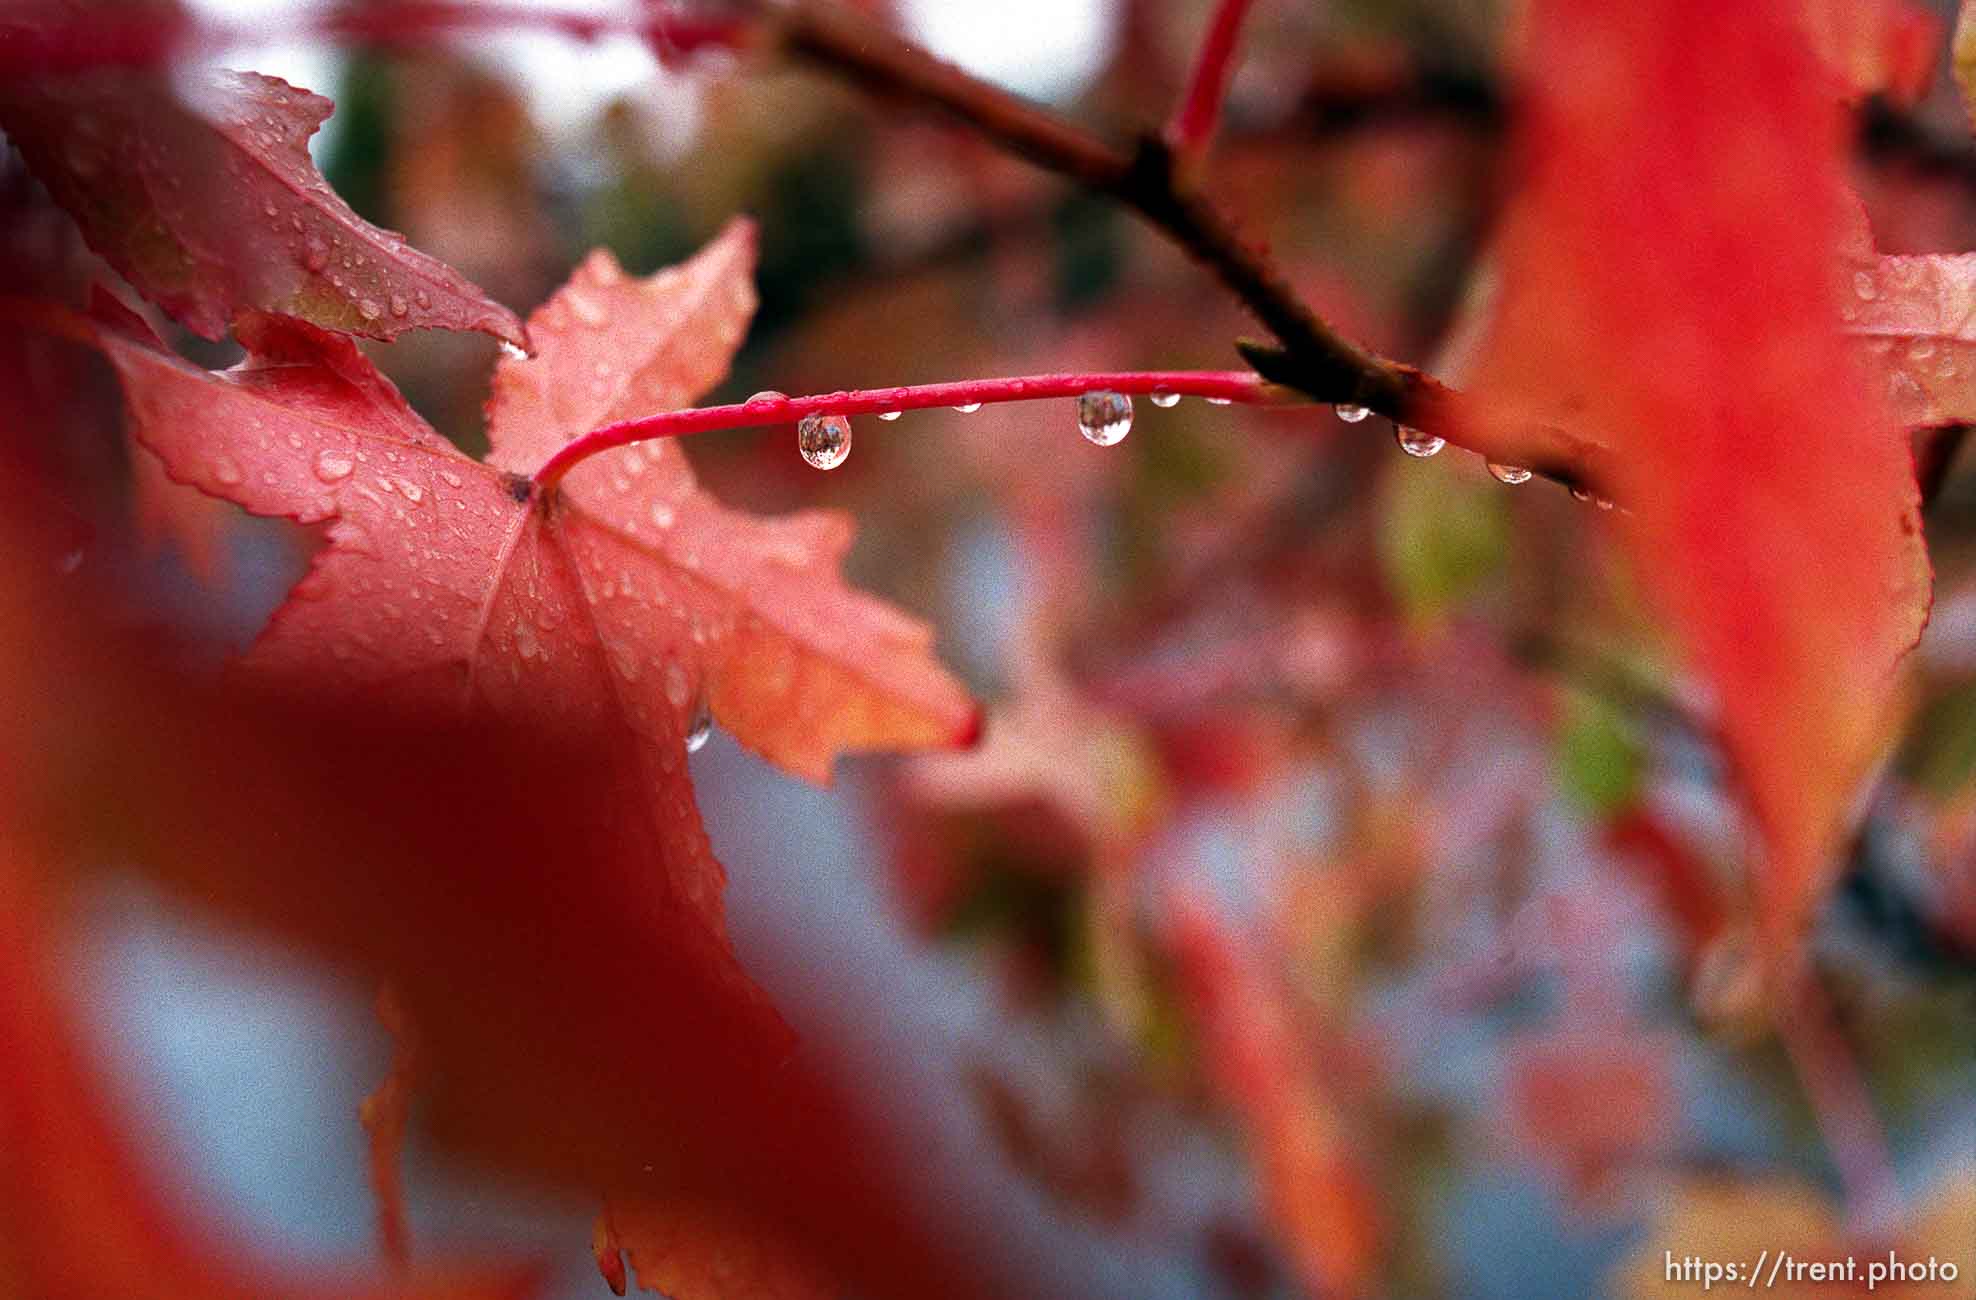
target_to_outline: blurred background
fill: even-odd
[[[1255,411],[1190,402],[1141,409],[1125,444],[1103,451],[1078,439],[1068,402],[859,421],[849,464],[828,476],[805,467],[786,428],[697,435],[688,454],[723,501],[763,513],[836,505],[859,519],[850,575],[938,627],[941,656],[991,707],[977,752],[846,763],[828,790],[782,776],[720,736],[691,760],[742,959],[804,1035],[865,1068],[922,1150],[933,1194],[987,1224],[1039,1295],[1257,1297],[1296,1294],[1313,1274],[1365,1268],[1378,1294],[1508,1297],[1651,1293],[1661,1257],[1792,1235],[1836,1243],[1845,1212],[1832,1153],[1794,1065],[1758,1020],[1741,894],[1747,839],[1704,725],[1706,698],[1674,670],[1588,507],[1544,482],[1507,488],[1464,453],[1407,458],[1378,420],[1347,426],[1323,406]],[[762,306],[734,375],[710,400],[1072,369],[1227,368],[1250,323],[1222,287],[1130,217],[956,130],[768,57],[661,61],[637,38],[483,33],[412,53],[278,43],[309,5],[199,0],[198,12],[269,36],[214,60],[284,77],[338,103],[311,149],[340,195],[526,314],[596,245],[641,274],[688,255],[738,212],[760,221]],[[1445,360],[1485,276],[1508,117],[1499,53],[1507,6],[1480,0],[1257,0],[1212,168],[1214,190],[1343,332],[1409,362]],[[355,1109],[389,1055],[364,989],[185,916],[136,883],[96,897],[73,994],[129,1102],[162,1126],[161,1173],[251,1238],[315,1260],[367,1255],[373,1221]],[[1836,1030],[1820,1068],[1864,1082],[1920,1236],[1967,1253],[1976,1232],[1976,473],[1954,464],[1926,523],[1939,577],[1933,625],[1912,661],[1909,722],[1813,938]],[[1200,0],[901,0],[872,6],[939,55],[1115,135],[1158,124],[1179,90],[1210,6]],[[1882,252],[1976,248],[1976,157],[1946,76],[1910,108],[1865,103],[1858,178]],[[218,505],[205,552],[161,546],[136,575],[154,616],[241,646],[306,565],[311,537]],[[584,1203],[548,1203],[465,1179],[414,1147],[411,1213],[420,1250],[489,1240],[533,1246],[557,1263],[556,1297],[600,1296]],[[475,453],[495,343],[481,336],[418,334],[368,350],[434,425]],[[10,153],[3,176],[17,240],[82,266],[87,259]],[[211,366],[238,355],[178,332],[172,341]]]

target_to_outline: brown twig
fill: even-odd
[[[1607,482],[1599,445],[1552,428],[1519,431],[1514,438],[1479,430],[1457,419],[1453,391],[1411,366],[1373,354],[1337,333],[1298,296],[1265,251],[1240,237],[1232,220],[1186,178],[1164,140],[1146,136],[1128,150],[942,61],[864,15],[820,0],[799,0],[774,14],[783,48],[879,96],[927,105],[960,120],[1011,152],[1123,204],[1158,229],[1221,279],[1275,339],[1275,343],[1237,345],[1260,374],[1320,401],[1361,406],[1503,463],[1522,465],[1571,486],[1596,488]]]

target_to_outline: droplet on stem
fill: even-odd
[[[882,421],[889,422],[895,421],[901,418],[903,412],[898,410],[892,410],[879,413],[877,418]]]
[[[1163,409],[1169,409],[1177,405],[1181,399],[1180,394],[1167,390],[1162,389],[1153,391],[1148,397],[1154,406]]]
[[[1493,462],[1486,462],[1488,472],[1500,482],[1510,485],[1517,485],[1527,482],[1534,476],[1530,469]]]
[[[1218,406],[1226,406],[1232,404],[1232,399],[1225,397],[1217,397],[1211,396],[1204,399],[1208,404]]]
[[[966,403],[957,405],[953,407],[955,411],[966,414],[971,414],[981,409],[982,403],[978,401]]]
[[[1340,403],[1334,407],[1335,413],[1340,420],[1347,423],[1354,424],[1361,422],[1367,418],[1371,413],[1368,408],[1354,404]],[[1406,446],[1403,438],[1402,446]]]
[[[685,748],[690,755],[704,748],[711,736],[713,721],[708,700],[704,693],[696,696],[693,711],[689,719],[685,737]]]
[[[1080,431],[1087,441],[1101,447],[1114,446],[1130,433],[1133,417],[1133,405],[1129,396],[1110,390],[1097,390],[1082,394],[1077,400],[1076,415]]]
[[[1404,425],[1395,425],[1396,440],[1401,450],[1410,456],[1418,458],[1429,458],[1439,453],[1445,446],[1445,439],[1427,432]]]
[[[806,462],[816,469],[830,470],[841,466],[848,457],[852,438],[849,422],[843,416],[811,414],[802,417],[797,426],[799,451]]]

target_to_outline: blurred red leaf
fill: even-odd
[[[1932,84],[1944,34],[1941,19],[1908,0],[1803,0],[1803,17],[1814,47],[1856,95],[1881,95],[1897,105],[1912,106],[1925,97]]]
[[[362,220],[328,185],[309,158],[307,142],[331,111],[331,101],[268,76],[221,71],[179,87],[165,75],[114,69],[24,78],[0,90],[0,127],[61,205],[73,215],[90,245],[147,297],[197,333],[216,340],[243,311],[289,314],[332,329],[385,340],[415,328],[478,330],[519,345],[525,340],[519,320],[447,265],[406,245],[401,237]]]
[[[1302,1046],[1283,996],[1204,907],[1184,902],[1175,911],[1173,939],[1183,985],[1201,1025],[1202,1053],[1219,1087],[1239,1115],[1261,1180],[1264,1201],[1308,1295],[1351,1296],[1367,1293],[1378,1270],[1385,1232],[1372,1183],[1353,1151],[1340,1114],[1319,1092],[1319,1068]]]
[[[1611,444],[1616,481],[1602,485],[1628,508],[1616,521],[1640,577],[1682,636],[1718,698],[1721,730],[1753,809],[1766,849],[1754,890],[1770,953],[1781,958],[1829,880],[1850,798],[1882,738],[1897,659],[1916,641],[1929,604],[1929,579],[1907,443],[1840,330],[1841,287],[1834,272],[1855,207],[1844,186],[1851,133],[1815,59],[1783,4],[1611,6],[1584,0],[1543,0],[1530,9],[1521,190],[1502,233],[1500,310],[1475,383],[1486,421],[1565,424]]]
[[[607,1205],[598,1220],[594,1243],[602,1275],[616,1294],[625,1295],[627,1279],[621,1254],[629,1258],[638,1288],[682,1300],[824,1300],[839,1294],[812,1264],[792,1254],[786,1242],[764,1236],[747,1225],[688,1201]]]

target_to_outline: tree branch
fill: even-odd
[[[1253,0],[1219,0],[1202,40],[1183,98],[1165,128],[1164,139],[1170,150],[1186,166],[1201,158],[1211,144],[1231,77],[1239,33]]]
[[[774,14],[783,48],[877,94],[933,107],[969,125],[1003,147],[1132,209],[1219,277],[1276,339],[1276,345],[1243,345],[1243,354],[1263,376],[1322,402],[1362,406],[1500,463],[1523,465],[1569,486],[1596,489],[1606,485],[1601,447],[1559,430],[1521,431],[1513,441],[1474,430],[1456,419],[1453,391],[1414,367],[1370,353],[1336,332],[1303,302],[1265,252],[1240,237],[1232,221],[1178,172],[1173,154],[1161,139],[1144,138],[1129,152],[1042,108],[980,80],[905,41],[879,22],[822,0],[797,0]]]

